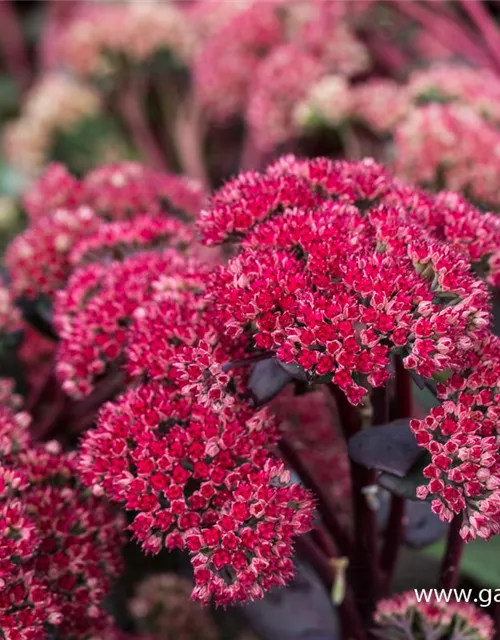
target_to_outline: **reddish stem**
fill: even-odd
[[[343,601],[339,606],[339,610],[342,626],[343,637],[352,640],[366,640],[367,634],[363,622],[356,607],[352,593],[347,585]],[[311,564],[327,588],[330,589],[335,578],[334,570],[328,560],[307,536],[303,536],[297,539],[297,548]]]
[[[384,533],[384,541],[380,556],[380,567],[384,577],[383,580],[382,591],[384,596],[389,594],[396,567],[400,549],[404,536],[404,532],[405,500],[399,496],[393,495],[391,498],[391,504],[386,529]]]
[[[160,171],[164,171],[167,169],[165,159],[162,151],[145,118],[143,107],[145,88],[142,79],[136,77],[131,79],[129,85],[123,89],[121,96],[119,96],[119,106],[120,112],[129,130],[135,145],[148,164],[153,168]]]
[[[338,553],[330,535],[322,524],[318,524],[312,532],[311,535],[316,542],[326,555],[329,558],[335,557]]]
[[[53,362],[51,362],[46,365],[45,369],[41,374],[34,384],[31,385],[25,404],[25,409],[28,413],[32,414],[35,408],[40,402],[43,396],[48,390],[54,378]]]
[[[18,16],[14,7],[14,3],[9,0],[0,0],[0,45],[5,63],[10,74],[15,80],[21,93],[28,89],[31,81],[32,75],[28,56],[23,35]]]
[[[173,136],[179,161],[183,171],[187,175],[200,181],[206,190],[209,191],[211,187],[207,169],[204,158],[203,147],[206,125],[201,108],[195,97],[190,97],[180,104],[176,120],[174,124]]]
[[[85,398],[79,402],[72,405],[68,413],[67,420],[71,427],[72,433],[79,433],[92,425],[98,411],[103,404],[117,395],[124,387],[124,373],[119,369],[110,372],[101,380],[97,384],[92,394]]]
[[[364,36],[369,48],[374,55],[375,59],[389,72],[393,73],[397,73],[403,70],[407,69],[410,61],[404,52],[395,46],[389,41],[375,32],[367,32]]]
[[[452,521],[450,527],[448,534],[447,545],[440,573],[440,587],[449,590],[457,587],[460,576],[460,566],[465,544],[464,540],[460,535],[460,530],[462,523],[462,515],[456,515]]]
[[[254,169],[255,170],[260,170],[264,162],[264,155],[259,147],[256,145],[254,136],[252,135],[250,131],[246,131],[241,151],[240,164],[240,170],[243,171]]]
[[[313,492],[317,500],[317,506],[324,523],[336,544],[341,554],[346,556],[351,557],[353,552],[353,547],[352,542],[347,534],[339,522],[336,515],[336,506],[332,502],[330,498],[309,468],[303,461],[286,437],[283,437],[279,444],[279,448],[284,458],[287,462],[298,474],[306,487]]]
[[[381,570],[384,574],[383,589],[384,593],[388,595],[396,567],[400,549],[404,536],[405,499],[393,494],[391,498],[391,505],[381,553],[380,562]],[[400,358],[397,358],[395,365],[396,371],[395,397],[396,403],[395,419],[412,416],[412,396],[411,379]]]
[[[45,5],[45,18],[42,33],[37,48],[37,61],[39,66],[43,69],[48,69],[60,65],[59,53],[54,46],[54,43],[64,29],[66,25],[71,19],[72,15],[78,8],[80,0],[46,0]]]
[[[379,593],[380,581],[378,561],[378,527],[376,511],[370,505],[365,494],[366,488],[376,484],[376,472],[368,469],[350,460],[355,538],[355,552],[351,559],[350,567],[357,603],[366,621],[370,622],[375,603]],[[360,430],[361,424],[359,413],[348,401],[343,392],[331,383],[329,389],[335,399],[342,429],[347,440]]]
[[[394,3],[400,11],[419,23],[438,38],[441,43],[455,53],[466,56],[478,64],[483,65],[490,66],[490,61],[480,46],[475,43],[473,38],[468,35],[463,28],[447,17],[440,15],[422,4],[405,0],[394,0]]]
[[[484,38],[485,43],[495,64],[496,70],[500,69],[500,32],[496,24],[480,2],[476,0],[460,0],[461,5],[476,25]]]

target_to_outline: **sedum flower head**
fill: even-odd
[[[500,533],[500,500],[499,413],[497,408],[500,397],[500,340],[492,335],[471,357],[470,368],[461,375],[456,374],[440,387],[441,406],[432,409],[429,415],[423,420],[412,420],[411,425],[418,443],[431,453],[431,462],[422,472],[428,483],[421,486],[416,493],[419,498],[431,500],[432,509],[443,520],[450,521],[455,514],[463,514],[461,534],[466,540],[477,537],[487,538]]]
[[[312,505],[308,492],[297,485],[290,485],[289,472],[264,448],[275,441],[276,431],[272,418],[264,411],[255,413],[244,405],[234,404],[221,415],[160,383],[150,382],[128,391],[114,404],[108,403],[101,411],[97,428],[86,435],[82,444],[80,468],[84,482],[98,495],[102,493],[137,513],[130,528],[146,552],[156,553],[164,547],[185,549],[190,553],[196,584],[192,597],[205,603],[212,599],[220,605],[262,597],[265,589],[288,582],[294,572],[291,558],[294,536],[305,532],[311,527]]]
[[[205,200],[205,193],[198,182],[180,176],[155,172],[135,162],[124,162],[116,164],[104,165],[90,172],[80,181],[70,175],[62,165],[51,165],[34,185],[25,198],[25,205],[30,221],[27,229],[13,240],[6,253],[6,265],[9,270],[14,294],[34,298],[41,296],[52,297],[56,291],[64,286],[71,271],[85,253],[104,251],[104,245],[119,252],[122,248],[128,252],[144,247],[171,243],[185,250],[192,237],[188,229],[173,219],[188,220],[199,210]],[[111,221],[123,222],[122,225],[107,225]]]
[[[321,158],[308,161],[285,157],[261,174],[249,172],[224,185],[211,199],[210,206],[199,214],[199,227],[207,244],[240,239],[240,251],[215,273],[210,287],[213,303],[227,334],[262,351],[273,351],[281,362],[299,366],[309,381],[332,381],[342,389],[354,405],[362,401],[367,388],[379,386],[389,378],[391,354],[400,354],[406,367],[429,379],[465,366],[467,352],[484,336],[489,320],[488,291],[481,281],[473,276],[467,259],[444,242],[440,233],[428,229],[429,220],[442,225],[432,199],[401,184],[370,159],[358,163],[336,162]]]
[[[23,412],[16,413],[2,404],[0,424],[0,595],[0,632],[7,638],[22,637],[31,640],[45,639],[48,628],[57,626],[63,636],[75,640],[84,640],[98,633],[104,633],[111,623],[102,603],[121,567],[120,552],[123,522],[105,501],[92,495],[83,488],[76,476],[75,454],[63,454],[55,441],[44,445],[33,445],[28,434],[29,416]]]

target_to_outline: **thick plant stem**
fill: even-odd
[[[310,470],[287,439],[284,437],[280,440],[279,448],[284,458],[300,477],[306,487],[313,492],[317,500],[318,510],[326,527],[331,535],[341,554],[350,557],[353,552],[353,545],[351,540],[338,521],[336,514],[336,508],[329,497],[314,476]]]
[[[0,50],[6,67],[18,86],[21,93],[28,89],[30,84],[32,75],[27,52],[19,20],[14,7],[14,3],[10,0],[0,0]]]
[[[383,576],[383,592],[385,596],[389,593],[397,563],[398,557],[404,534],[405,499],[394,494],[391,498],[390,511],[381,552],[380,565]],[[410,417],[412,413],[412,398],[411,379],[400,358],[395,362],[396,373],[395,396],[396,405],[394,414],[396,419]]]
[[[380,581],[378,558],[378,528],[376,506],[369,498],[369,493],[376,483],[376,472],[350,461],[355,537],[355,550],[350,563],[350,576],[354,589],[357,605],[366,623],[370,624],[373,611],[379,593]],[[341,426],[347,440],[360,430],[361,424],[359,413],[348,401],[343,392],[333,385],[328,386],[335,399]]]
[[[452,589],[456,587],[459,581],[460,573],[460,565],[465,543],[460,534],[460,530],[462,523],[462,515],[456,515],[451,523],[448,535],[446,550],[441,569],[440,578],[440,587],[444,589]]]
[[[124,88],[119,100],[119,107],[121,115],[129,131],[135,145],[147,164],[156,170],[163,171],[167,169],[164,156],[145,118],[143,101],[144,95],[144,89],[142,81],[137,78],[132,78],[128,86]]]
[[[387,392],[384,387],[378,387],[372,391],[371,395],[372,413],[372,426],[377,426],[385,424],[389,421],[389,406],[388,402],[389,400]]]
[[[183,171],[187,176],[199,180],[208,192],[211,186],[209,177],[203,154],[203,143],[205,136],[205,124],[201,107],[194,96],[190,96],[180,104],[174,128],[172,134],[175,144],[178,158]]]
[[[380,566],[383,576],[382,593],[385,597],[389,594],[397,563],[399,552],[404,535],[405,500],[398,496],[392,495],[389,516],[386,529],[384,535],[384,540],[380,556]]]
[[[348,585],[343,599],[339,606],[339,610],[342,626],[342,637],[352,640],[367,640],[366,628],[356,608],[353,596]],[[303,536],[297,539],[297,548],[313,567],[327,588],[331,589],[335,576],[333,566],[316,545],[306,536]]]

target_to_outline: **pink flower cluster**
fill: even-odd
[[[465,366],[467,354],[484,335],[489,320],[488,289],[471,274],[469,262],[421,224],[434,212],[424,194],[404,187],[370,159],[358,163],[336,162],[321,158],[309,161],[286,157],[262,173],[243,174],[214,194],[209,207],[200,213],[199,226],[208,244],[242,237],[241,251],[214,274],[210,290],[217,314],[227,334],[260,350],[273,351],[281,362],[298,365],[310,381],[332,381],[342,389],[354,405],[361,402],[368,388],[382,385],[390,375],[390,354],[402,354],[404,365],[429,379]]]
[[[103,601],[121,567],[120,550],[122,543],[123,520],[104,501],[87,493],[76,478],[76,454],[62,454],[56,442],[34,446],[28,434],[29,415],[23,412],[15,413],[3,404],[0,408],[0,517],[2,534],[0,538],[0,629],[5,638],[45,639],[48,626],[56,626],[65,637],[77,640],[104,633],[112,628],[112,623],[103,606]]]
[[[394,139],[395,172],[402,178],[429,186],[463,192],[475,201],[492,206],[498,204],[497,188],[500,172],[498,159],[500,152],[500,111],[498,105],[500,93],[500,81],[494,73],[487,69],[480,69],[449,63],[441,63],[411,74],[406,85],[399,85],[391,80],[372,80],[352,87],[353,117],[380,135],[392,134]]]
[[[294,109],[306,95],[310,87],[323,76],[334,73],[349,77],[365,70],[368,65],[368,56],[364,47],[354,34],[346,18],[343,3],[320,2],[310,3],[300,1],[291,3],[275,0],[265,4],[252,2],[228,20],[207,41],[197,54],[194,70],[195,86],[202,102],[208,109],[214,119],[220,121],[243,113],[257,145],[265,149],[272,148],[300,132],[294,117]]]
[[[377,634],[386,639],[409,638],[434,638],[438,640],[461,640],[465,638],[470,638],[476,640],[492,640],[494,636],[494,628],[492,619],[472,604],[464,602],[418,602],[413,591],[408,591],[379,602],[374,617],[377,627]]]
[[[54,317],[55,326],[61,340],[58,347],[56,371],[65,392],[77,398],[92,392],[94,379],[110,371],[112,364],[118,365],[128,340],[128,329],[135,311],[160,291],[162,274],[168,274],[172,279],[197,267],[175,250],[169,248],[158,251],[141,251],[123,260],[116,259],[111,262],[102,262],[91,263],[76,270],[70,278],[65,289],[59,292],[56,298]]]
[[[500,532],[500,458],[499,454],[500,436],[500,414],[498,408],[500,397],[500,339],[491,335],[471,358],[469,369],[462,375],[455,374],[439,389],[443,404],[433,409],[424,420],[412,420],[411,425],[418,443],[430,452],[432,461],[422,472],[428,483],[418,488],[417,497],[424,499],[431,499],[433,511],[446,521],[450,521],[455,514],[463,513],[461,535],[467,540],[477,537],[487,538]]]
[[[55,42],[51,45],[58,60],[63,61],[76,75],[92,79],[107,79],[123,70],[121,66],[125,62],[130,65],[139,65],[148,62],[156,55],[166,51],[185,64],[191,58],[197,40],[189,22],[185,11],[172,3],[154,2],[132,3],[124,7],[108,5],[85,5],[74,14],[61,32],[56,34]]]
[[[500,167],[497,159],[500,153],[500,132],[484,118],[468,107],[457,104],[440,104],[432,103],[410,111],[409,116],[396,128],[395,139],[397,159],[395,171],[405,179],[432,186],[443,187],[468,194],[473,200],[490,205],[498,203],[497,185],[500,173]]]
[[[311,528],[313,506],[309,493],[297,485],[289,485],[290,475],[269,449],[278,439],[275,421],[264,411],[256,412],[242,400],[244,376],[230,378],[223,372],[220,364],[241,355],[241,345],[233,345],[203,299],[208,272],[195,264],[190,265],[173,250],[159,252],[139,253],[114,267],[94,265],[76,271],[61,299],[66,306],[66,315],[56,314],[66,352],[60,351],[58,361],[59,373],[66,377],[72,362],[82,362],[81,368],[73,370],[64,388],[73,393],[88,393],[89,375],[100,375],[113,358],[121,357],[126,372],[138,384],[101,410],[96,429],[87,433],[82,441],[79,466],[83,481],[98,495],[103,494],[136,513],[131,529],[146,552],[158,553],[163,547],[185,549],[190,553],[196,580],[193,596],[201,601],[222,604],[261,597],[272,586],[286,584],[293,574],[293,538]],[[214,392],[203,398],[203,387],[214,379],[219,383]],[[84,309],[73,322],[70,312],[83,302]],[[133,274],[123,275],[137,268],[136,287]],[[77,357],[68,352],[77,344]],[[112,339],[104,331],[113,326]],[[65,322],[75,333],[65,333]],[[191,376],[203,379],[194,385]],[[221,385],[224,379],[233,393]],[[93,335],[77,334],[89,330]]]
[[[222,415],[195,403],[168,386],[152,381],[128,391],[114,404],[108,403],[101,412],[97,429],[88,433],[83,440],[80,461],[80,470],[85,483],[97,494],[103,493],[137,513],[130,527],[146,552],[158,553],[163,547],[187,549],[191,556],[196,584],[192,597],[206,603],[212,598],[218,605],[258,598],[270,587],[285,584],[294,575],[291,559],[293,537],[310,529],[312,522],[312,502],[307,491],[296,485],[289,485],[290,475],[265,447],[275,441],[276,433],[272,420],[265,411],[255,413],[243,405],[234,405]]]
[[[80,182],[59,165],[52,165],[35,185],[25,199],[25,204],[30,220],[30,226],[12,242],[7,251],[5,262],[11,275],[13,294],[34,297],[41,295],[52,296],[56,290],[63,286],[76,260],[71,254],[76,245],[84,239],[90,244],[81,246],[76,255],[90,251],[98,245],[118,245],[118,234],[127,242],[140,246],[166,235],[179,235],[178,245],[188,240],[188,232],[167,217],[172,215],[188,218],[195,213],[204,201],[204,192],[197,183],[182,177],[154,172],[134,162],[124,162],[116,165],[106,165],[91,172]],[[147,223],[138,222],[136,226],[105,226],[106,221],[132,219],[145,212],[160,219]]]

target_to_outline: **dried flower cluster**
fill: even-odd
[[[438,640],[461,640],[466,638],[472,640],[491,640],[494,636],[494,630],[491,618],[472,604],[463,602],[418,602],[413,591],[398,594],[390,599],[379,601],[374,619],[377,625],[377,635],[388,640],[431,638]]]
[[[112,629],[113,623],[103,607],[103,601],[120,569],[123,520],[101,499],[93,496],[80,485],[76,475],[76,454],[63,454],[56,442],[34,446],[28,433],[29,415],[24,412],[15,413],[4,403],[0,408],[0,467],[1,485],[0,514],[2,533],[0,545],[0,629],[6,638],[24,638],[28,640],[43,640],[49,628],[57,626],[64,637],[81,640]]]

